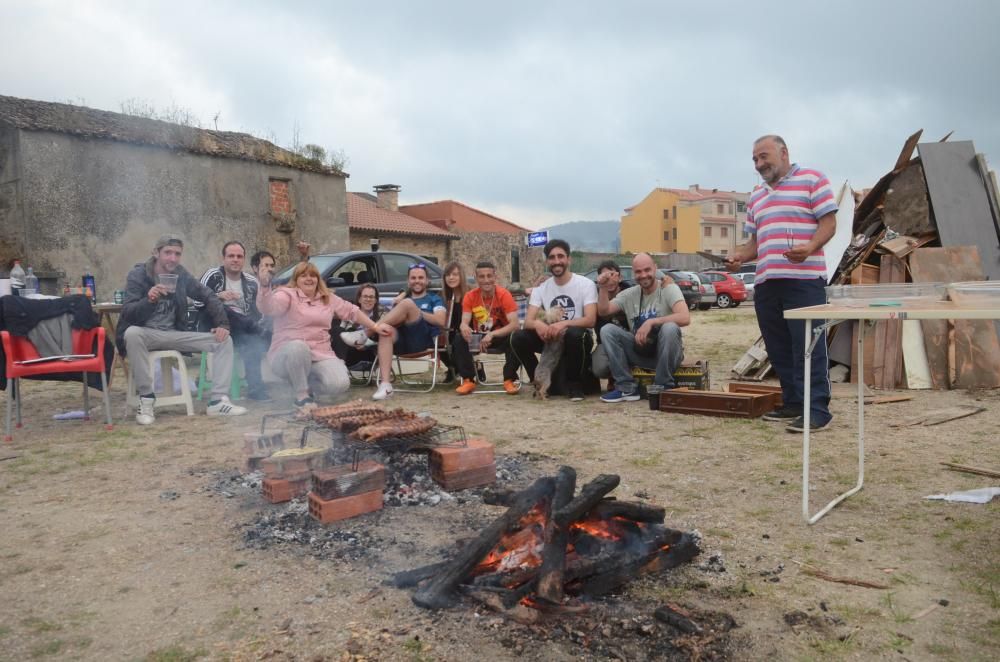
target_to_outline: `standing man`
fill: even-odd
[[[811,359],[811,403],[804,403],[804,357],[806,351],[803,320],[785,320],[783,313],[787,310],[825,303],[826,268],[823,247],[835,234],[837,205],[828,179],[822,172],[791,163],[785,141],[778,135],[765,135],[753,144],[753,163],[763,180],[752,192],[748,205],[746,227],[751,239],[731,254],[725,266],[731,271],[737,271],[743,262],[757,259],[754,301],[758,322],[771,363],[780,380],[783,394],[783,407],[764,415],[765,420],[789,423],[787,431],[802,432],[804,428],[803,407],[810,406],[810,431],[826,429],[832,418],[829,408],[830,388],[825,334],[816,342]]]
[[[261,326],[262,315],[258,310],[256,304],[259,282],[255,276],[243,273],[245,258],[245,248],[241,242],[233,240],[226,243],[222,248],[223,265],[205,271],[200,282],[214,292],[223,303],[229,322],[229,326],[233,341],[243,360],[248,388],[247,399],[267,402],[270,398],[261,376],[261,361],[268,348],[265,330]]]
[[[527,371],[530,379],[534,380],[538,361],[536,354],[542,352],[546,343],[562,338],[564,343],[561,361],[566,377],[569,399],[574,402],[584,400],[583,385],[588,366],[588,359],[593,346],[592,330],[597,320],[597,287],[591,280],[570,271],[571,260],[569,243],[560,239],[552,239],[543,247],[547,268],[553,276],[532,290],[526,315],[525,328],[514,333],[511,342],[514,353]],[[561,320],[549,323],[538,318],[540,309],[548,312],[558,308],[562,311]]]
[[[518,307],[509,291],[496,284],[496,267],[492,262],[482,261],[476,264],[475,275],[478,286],[466,294],[462,302],[462,316],[460,331],[467,344],[470,340],[473,332],[484,334],[480,342],[480,350],[486,352],[490,347],[504,351],[505,359],[503,370],[503,388],[507,394],[515,395],[520,391],[517,381],[518,363],[510,345],[511,335],[519,328]],[[464,395],[472,393],[477,385],[474,379],[464,379],[462,384],[456,389],[457,393]]]
[[[182,239],[166,234],[156,242],[152,257],[136,266],[128,273],[124,302],[117,330],[116,343],[120,352],[130,357],[130,365],[139,402],[136,418],[138,424],[147,425],[155,423],[153,381],[148,356],[153,350],[208,351],[214,353],[214,364],[218,374],[212,385],[212,395],[206,412],[209,416],[246,414],[247,410],[231,403],[228,397],[233,363],[233,344],[229,332],[229,322],[223,306],[216,294],[203,285],[180,265],[183,248]],[[187,301],[189,297],[204,304],[212,325],[211,332],[188,332],[186,323]]]
[[[373,395],[373,400],[383,400],[392,396],[391,371],[393,354],[413,354],[425,351],[433,347],[438,335],[447,323],[447,312],[444,302],[439,295],[428,291],[429,277],[425,263],[410,265],[408,272],[408,289],[403,298],[397,301],[391,310],[381,316],[374,329],[378,335],[378,355],[381,384]],[[385,333],[387,327],[391,332]]]
[[[637,383],[631,372],[633,366],[655,371],[654,383],[650,390],[654,392],[675,388],[673,373],[684,359],[680,327],[690,324],[689,310],[679,287],[672,283],[662,288],[657,280],[655,260],[647,253],[639,253],[633,259],[633,275],[638,284],[618,293],[614,298],[609,300],[607,284],[615,279],[607,272],[600,275],[598,281],[598,314],[604,317],[624,313],[628,324],[626,328],[610,323],[603,326],[601,331],[602,345],[607,355],[611,373],[616,387],[601,397],[602,402],[614,403],[639,400],[640,396]]]

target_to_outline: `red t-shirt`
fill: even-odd
[[[492,297],[488,296],[484,298],[481,288],[475,288],[465,295],[462,302],[463,313],[471,313],[472,317],[470,324],[474,332],[485,333],[506,326],[508,322],[508,314],[518,312],[518,307],[509,291],[502,287],[496,286]]]

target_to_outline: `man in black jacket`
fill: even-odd
[[[117,330],[117,344],[120,352],[128,356],[139,401],[135,422],[141,425],[149,425],[155,421],[154,411],[155,397],[148,356],[153,350],[208,351],[214,353],[212,395],[206,412],[209,416],[246,414],[247,409],[232,404],[228,398],[233,362],[233,345],[229,330],[229,322],[222,303],[214,292],[203,285],[180,265],[183,248],[182,239],[166,234],[157,241],[151,258],[135,266],[128,274],[124,302]],[[187,301],[189,297],[204,304],[213,326],[211,332],[191,332],[186,330]]]
[[[222,302],[225,308],[233,341],[243,359],[248,387],[247,399],[265,402],[270,399],[261,376],[261,361],[268,348],[266,333],[260,323],[262,316],[256,305],[259,282],[255,276],[243,272],[245,257],[245,248],[241,242],[233,240],[226,243],[222,248],[223,264],[205,271],[200,282],[214,292]]]

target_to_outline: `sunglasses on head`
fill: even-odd
[[[413,269],[418,268],[422,269],[426,269],[426,264],[421,262],[417,263],[413,263],[409,265],[408,269],[412,270]]]

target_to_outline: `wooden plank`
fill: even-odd
[[[921,322],[917,320],[903,320],[902,343],[903,360],[907,389],[928,389],[932,387],[931,375],[921,327]]]
[[[1000,386],[1000,345],[994,324],[990,321],[970,320],[954,320],[954,332],[950,333],[948,322],[943,320],[924,320],[922,327],[932,382],[935,388],[992,388]],[[914,282],[945,282],[982,280],[983,274],[977,246],[955,246],[940,248],[923,248],[915,250],[910,257],[910,268]],[[953,358],[949,361],[949,352]]]
[[[974,146],[970,140],[944,143],[928,143],[917,145],[923,167],[930,201],[941,242],[944,247],[969,246],[978,246],[982,256],[981,266],[986,275],[992,280],[1000,280],[1000,247],[997,242],[998,235],[990,207],[987,191],[976,160]],[[943,280],[953,281],[958,279],[951,277]]]
[[[997,191],[995,174],[990,171],[984,154],[976,154],[976,162],[980,175],[982,178],[987,192],[987,196],[994,222],[994,227],[997,232],[998,241],[1000,238],[1000,198]]]
[[[922,134],[923,129],[919,129],[906,140],[893,170],[898,170],[906,166],[912,158],[913,152],[917,145]]]
[[[865,332],[864,341],[864,364],[865,368],[864,383],[869,386],[874,386],[874,382],[875,334],[874,326],[856,322],[853,324],[851,358],[851,383],[856,384],[858,376],[857,372],[857,352],[858,328],[863,327]],[[880,267],[865,263],[851,273],[851,284],[878,284]]]
[[[921,164],[917,162],[905,168],[892,180],[891,187],[886,191],[883,206],[883,221],[887,227],[901,234],[915,236],[935,229],[931,214],[926,182]]]
[[[884,338],[884,344],[876,346],[876,354],[880,353],[884,356],[883,363],[882,388],[889,390],[895,389],[899,384],[900,379],[903,374],[902,363],[901,338],[902,334],[902,321],[897,319],[878,322],[885,325]],[[893,255],[883,255],[881,264],[880,277],[880,282],[887,283],[905,283],[906,277],[903,261]]]

